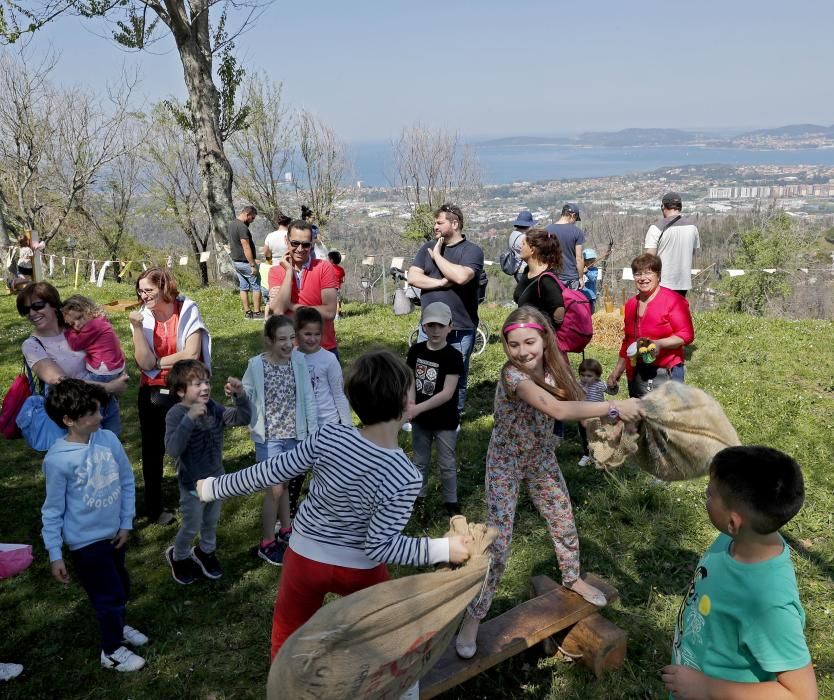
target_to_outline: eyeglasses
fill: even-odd
[[[137,292],[139,296],[144,297],[151,297],[157,294],[159,290],[147,290],[139,289],[138,292]]]
[[[30,306],[20,306],[19,311],[20,315],[24,317],[29,315],[30,311],[41,311],[49,305],[49,302],[41,300],[33,302]]]
[[[650,279],[658,274],[652,271],[651,271],[643,271],[639,272],[633,273],[634,280]]]
[[[292,248],[297,248],[301,247],[303,249],[308,249],[312,247],[312,242],[290,240],[288,245]]]

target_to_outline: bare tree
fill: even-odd
[[[47,242],[54,238],[70,216],[76,212],[80,199],[94,184],[100,173],[130,148],[123,137],[125,127],[130,118],[128,104],[135,80],[125,79],[118,90],[109,95],[109,100],[103,101],[80,89],[58,90],[49,85],[48,76],[55,64],[51,59],[31,68],[22,56],[17,60],[7,55],[0,59],[0,93],[6,96],[0,103],[0,168],[5,202],[11,206],[8,216],[22,227],[37,230],[42,241]]]
[[[348,193],[350,189],[346,182],[349,172],[349,166],[346,147],[338,138],[333,129],[308,111],[303,111],[298,115],[297,128],[299,167],[301,180],[294,178],[296,185],[296,194],[300,202],[304,203],[311,209],[320,228],[325,229],[332,215],[334,205]]]
[[[89,18],[102,18],[112,24],[112,39],[127,49],[141,50],[160,37],[158,29],[167,30],[174,39],[180,57],[188,97],[187,110],[194,133],[204,197],[210,214],[216,255],[224,272],[232,272],[231,260],[223,245],[226,241],[226,226],[234,217],[232,198],[232,169],[224,151],[223,142],[245,119],[245,114],[233,114],[234,91],[242,78],[242,70],[236,67],[231,51],[234,39],[257,18],[272,0],[32,0],[25,3],[4,0],[5,13],[0,16],[0,37],[11,43],[65,14]],[[237,28],[230,33],[226,28],[226,7],[232,8],[238,21]],[[226,85],[225,91],[218,88],[214,81],[214,60],[219,54],[222,60],[217,72]],[[210,14],[219,5],[222,9],[214,27],[210,24]]]
[[[463,144],[458,133],[452,133],[442,129],[433,130],[419,124],[403,129],[398,139],[393,143],[394,161],[394,173],[391,184],[398,189],[413,217],[405,232],[406,237],[430,240],[433,223],[431,211],[446,201],[454,201],[464,207],[476,201],[481,185],[479,164],[472,148]]]
[[[121,259],[123,245],[130,236],[131,224],[136,213],[137,195],[143,184],[144,165],[138,146],[144,141],[147,131],[135,124],[122,135],[125,142],[122,153],[116,157],[104,173],[98,188],[94,192],[90,187],[79,199],[76,209],[89,225],[92,233],[101,240],[107,252],[108,259],[116,261],[112,271],[116,280],[121,281]]]
[[[202,286],[209,286],[208,263],[200,260],[201,253],[209,250],[211,227],[209,208],[204,198],[195,148],[195,138],[194,133],[182,130],[166,107],[158,104],[152,112],[152,128],[146,143],[145,156],[149,169],[150,192],[160,204],[159,210],[165,216],[171,219],[183,233],[198,261]]]
[[[276,229],[283,209],[288,206],[286,191],[282,190],[283,176],[292,162],[294,146],[294,127],[287,108],[282,101],[282,85],[256,75],[245,84],[243,101],[249,109],[246,127],[234,134],[229,140],[235,168],[234,184],[240,198],[253,205],[262,213],[269,217]]]

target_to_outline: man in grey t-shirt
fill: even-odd
[[[561,245],[563,260],[563,269],[557,276],[569,289],[582,289],[582,273],[584,269],[583,253],[584,233],[575,223],[581,220],[579,209],[576,204],[568,203],[562,207],[560,219],[554,224],[549,225],[544,229],[557,237]]]
[[[255,219],[258,211],[252,206],[245,206],[227,228],[227,238],[230,248],[230,252],[238,277],[242,307],[246,318],[251,319],[256,318],[263,319],[263,313],[261,309],[261,293],[260,276],[256,250],[249,226]],[[248,295],[251,290],[252,296],[252,309],[251,311]]]
[[[644,247],[647,253],[655,254],[661,258],[662,264],[660,285],[673,290],[685,297],[692,286],[691,272],[696,250],[700,248],[699,232],[693,218],[682,216],[682,200],[680,194],[670,191],[663,196],[661,206],[663,218],[649,227],[645,238]]]

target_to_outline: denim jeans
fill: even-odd
[[[460,352],[463,358],[463,372],[459,378],[458,387],[458,415],[462,414],[465,402],[468,375],[470,359],[474,349],[475,329],[467,329],[465,330],[452,330],[447,337],[447,343],[452,346]],[[428,339],[420,324],[418,335],[418,342],[424,342]]]
[[[257,462],[261,462],[284,452],[292,450],[299,444],[299,440],[292,438],[283,438],[279,439],[269,439],[263,443],[255,442],[255,453]],[[305,475],[300,475],[290,480],[287,487],[289,496],[290,506],[290,518],[294,518],[297,511],[298,503],[305,478]]]
[[[175,539],[174,550],[174,560],[179,561],[190,558],[191,544],[198,531],[200,535],[199,546],[205,554],[212,554],[216,549],[216,530],[222,507],[222,501],[218,500],[207,503],[203,503],[180,483],[180,508],[182,521]]]
[[[116,435],[120,435],[121,430],[120,407],[116,396],[110,395],[108,402],[101,407],[102,419],[101,427],[111,431]],[[108,375],[93,373],[88,371],[79,378],[90,381],[106,383],[119,377],[122,373]]]
[[[263,290],[261,284],[259,273],[253,273],[251,266],[248,262],[244,262],[234,261],[235,270],[238,278],[239,290],[242,292],[251,291],[255,293],[263,291],[268,294],[268,290]]]
[[[97,617],[101,639],[101,648],[107,654],[114,652],[121,644],[123,629],[125,622],[126,606],[130,591],[130,580],[125,565],[126,544],[117,550],[109,539],[104,539],[70,552],[76,569],[79,581],[87,593]]]
[[[432,443],[435,442],[437,447],[437,460],[440,471],[443,499],[445,503],[457,503],[456,460],[455,452],[457,436],[457,430],[430,430],[423,428],[418,423],[412,423],[412,445],[414,456],[413,462],[423,475],[423,483],[419,494],[420,498],[426,496],[429,473],[431,462]]]

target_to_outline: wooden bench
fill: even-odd
[[[481,624],[478,635],[478,652],[471,660],[463,660],[456,655],[454,638],[439,661],[420,682],[420,699],[426,700],[454,687],[507,659],[562,631],[575,627],[580,621],[597,614],[598,608],[584,600],[581,596],[560,586],[546,576],[534,578],[542,589],[541,594],[492,619]],[[606,582],[592,575],[586,575],[585,580],[603,592],[610,603],[618,598],[618,592]],[[593,635],[584,632],[581,643],[578,638],[572,648],[585,648],[590,642],[585,643],[585,638]]]

